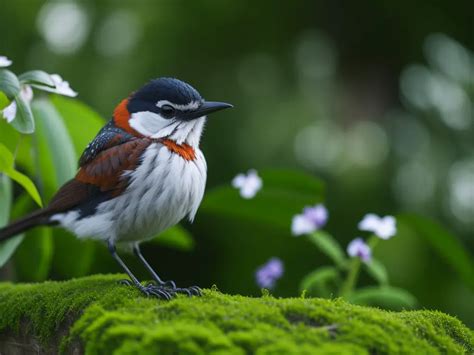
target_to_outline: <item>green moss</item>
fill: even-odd
[[[27,335],[37,338],[45,349],[56,349],[61,341],[62,350],[67,350],[71,345],[80,343],[87,354],[113,353],[120,354],[174,353],[193,354],[209,353],[236,354],[255,353],[262,354],[286,354],[293,353],[312,354],[425,353],[468,353],[474,351],[473,333],[457,319],[437,311],[417,311],[391,312],[348,304],[342,300],[308,299],[299,298],[287,299],[278,299],[268,296],[257,298],[224,295],[214,290],[206,290],[201,298],[179,297],[169,302],[146,298],[133,288],[117,284],[118,275],[99,275],[63,282],[48,282],[40,284],[0,284],[0,332]]]

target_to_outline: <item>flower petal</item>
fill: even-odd
[[[248,199],[253,198],[256,194],[261,188],[263,184],[261,179],[255,170],[249,170],[247,175],[242,174],[238,174],[232,181],[232,186],[236,188],[240,189],[240,195],[244,198]]]
[[[369,245],[365,243],[365,241],[361,238],[356,238],[350,242],[347,247],[347,252],[349,256],[354,257],[358,257],[363,261],[368,263],[371,259],[371,249]]]
[[[313,207],[308,207],[304,208],[303,212],[304,216],[314,224],[316,229],[318,229],[322,227],[327,223],[328,217],[328,212],[326,208],[323,204],[318,204]]]
[[[5,56],[0,56],[0,67],[7,67],[11,65],[12,63],[12,61]]]
[[[294,236],[298,236],[311,233],[315,231],[317,229],[316,228],[315,224],[304,215],[303,214],[299,214],[294,216],[292,220],[291,231],[293,235]]]
[[[23,85],[21,88],[20,94],[23,99],[27,102],[31,102],[33,98],[33,91],[30,85]]]
[[[266,263],[258,268],[255,274],[256,281],[259,287],[266,288],[270,289],[274,287],[277,280],[284,274],[284,269],[283,262],[278,258],[273,257]]]
[[[380,221],[380,217],[375,214],[371,213],[365,215],[363,219],[359,222],[358,226],[359,230],[365,231],[376,232],[374,231],[378,228]]]
[[[358,226],[360,230],[373,232],[377,236],[382,239],[388,239],[396,234],[396,219],[392,216],[380,217],[374,214],[366,214]]]
[[[56,87],[52,88],[45,86],[41,86],[41,90],[50,92],[66,96],[73,97],[75,97],[79,94],[73,90],[72,89],[67,81],[64,81],[60,75],[56,74],[51,74],[50,76]]]
[[[15,101],[12,101],[8,106],[4,108],[2,112],[3,116],[7,121],[9,123],[13,121],[15,119],[17,111],[17,106]]]
[[[381,220],[379,225],[375,233],[379,237],[386,240],[389,239],[395,235],[397,231],[396,226],[396,219],[392,216],[386,216],[381,219]]]

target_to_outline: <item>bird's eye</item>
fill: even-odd
[[[175,113],[175,108],[170,105],[164,105],[160,107],[161,113],[164,117],[169,118],[173,117]]]

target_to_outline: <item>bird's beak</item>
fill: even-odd
[[[183,114],[182,113],[180,119],[190,120],[205,116],[211,113],[221,110],[234,107],[233,106],[233,105],[227,103],[219,102],[215,102],[205,101],[199,108],[193,111],[187,112]]]

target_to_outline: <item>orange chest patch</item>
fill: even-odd
[[[179,155],[184,159],[188,161],[196,160],[196,156],[195,151],[190,145],[186,144],[178,144],[174,141],[169,139],[164,139],[160,142],[165,145],[170,151]]]

